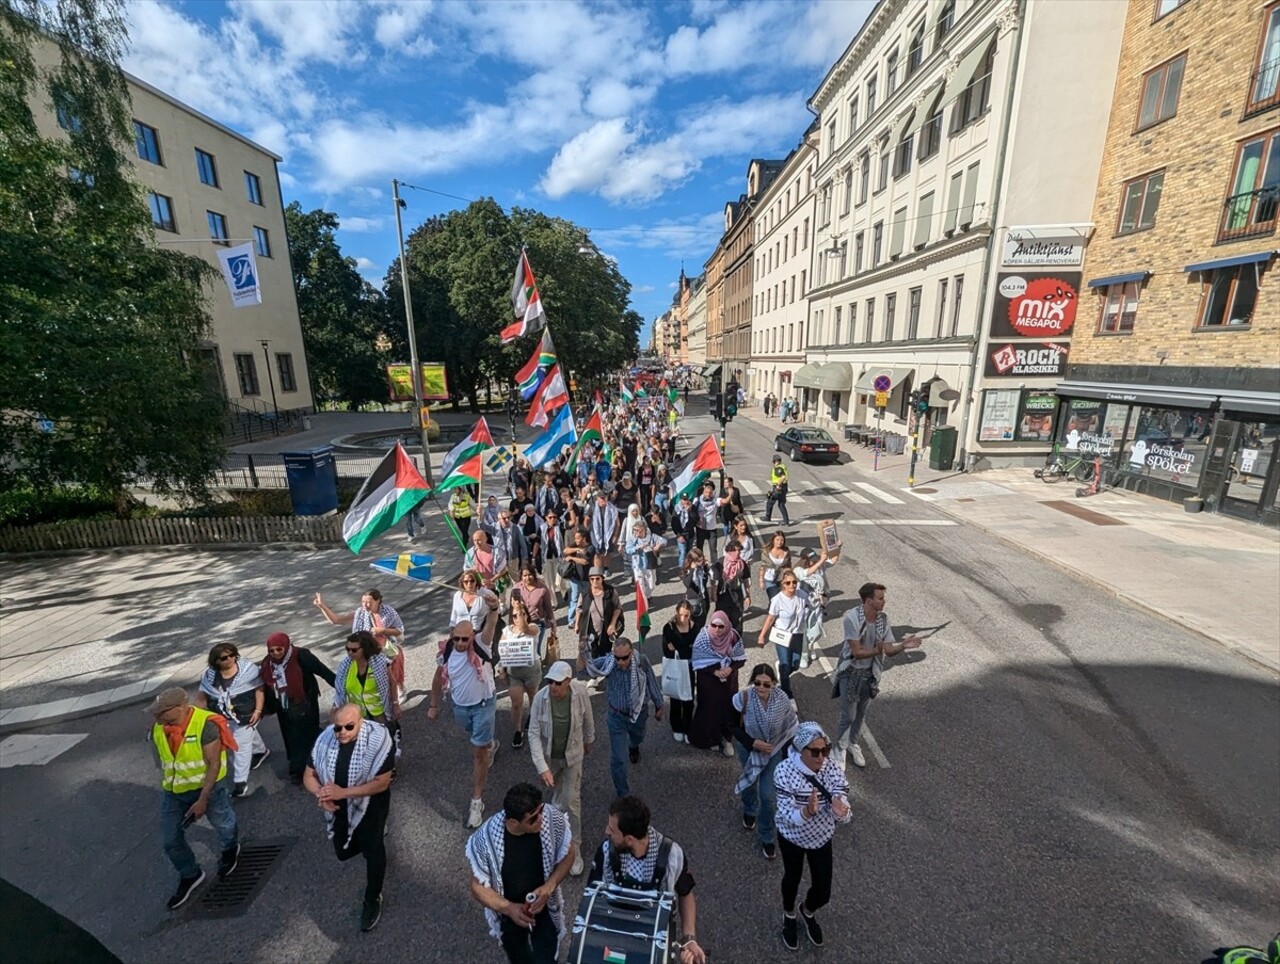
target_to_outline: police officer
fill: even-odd
[[[770,474],[770,490],[767,497],[766,506],[765,521],[770,522],[775,503],[778,507],[784,525],[790,524],[786,503],[786,499],[788,488],[788,473],[780,454],[774,454]]]

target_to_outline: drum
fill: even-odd
[[[673,959],[672,912],[673,895],[605,886],[602,882],[594,882],[586,887],[571,929],[569,964],[666,964]]]

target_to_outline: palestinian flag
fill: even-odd
[[[557,363],[547,374],[532,401],[526,417],[527,424],[540,427],[547,425],[552,412],[569,402],[569,393],[559,365]]]
[[[528,401],[541,385],[547,371],[558,362],[557,356],[551,338],[549,330],[544,329],[541,341],[526,364],[515,375],[516,386],[524,400]]]
[[[545,325],[546,317],[541,304],[540,297],[526,251],[522,248],[510,295],[516,321],[501,330],[501,343],[506,344],[524,335],[538,331]]]
[[[622,402],[629,404],[634,400],[634,396],[632,392],[627,386],[624,378],[620,376],[620,391]]]
[[[485,418],[481,416],[467,437],[456,445],[445,457],[440,476],[440,481],[435,488],[436,493],[461,486],[478,484],[483,472],[482,453],[495,446]]]
[[[427,483],[401,445],[397,443],[362,484],[343,521],[343,537],[352,552],[358,554],[367,543],[399,522],[407,513],[427,496],[429,489]]]
[[[714,436],[708,435],[693,451],[672,468],[672,481],[670,485],[673,503],[679,499],[682,494],[689,493],[691,499],[696,497],[697,491],[712,471],[723,470],[724,465]]]
[[[637,580],[635,584],[636,600],[636,616],[637,634],[641,645],[645,642],[647,634],[651,627],[649,612],[649,604],[642,580]]]
[[[602,426],[599,408],[595,408],[585,425],[570,458],[566,471],[572,473],[576,471],[579,458],[586,444],[596,441],[602,441]]]

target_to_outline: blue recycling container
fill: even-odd
[[[281,453],[285,468],[290,494],[295,515],[320,515],[336,510],[338,505],[336,465],[332,446],[323,446],[302,451]]]

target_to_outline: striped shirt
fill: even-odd
[[[609,709],[627,716],[630,721],[635,722],[645,710],[646,697],[653,702],[656,711],[664,706],[664,698],[650,663],[644,655],[633,649],[633,656],[627,667],[619,666],[612,653],[585,662],[588,675],[606,678],[606,697]]]

